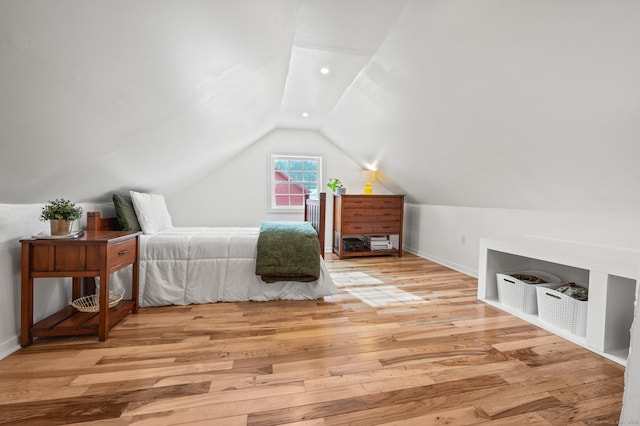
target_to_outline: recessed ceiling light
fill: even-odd
[[[328,67],[324,67],[320,68],[320,73],[326,75],[327,73],[328,75],[330,71]]]
[[[302,112],[301,116],[302,114],[302,118],[303,117],[305,118],[309,116],[308,112]]]

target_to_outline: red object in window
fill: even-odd
[[[275,192],[276,195],[275,200],[277,206],[303,206],[303,198],[302,194],[306,194],[310,192],[303,184],[293,183],[291,178],[287,174],[280,170],[275,170],[275,181],[276,179]]]

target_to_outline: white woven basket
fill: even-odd
[[[588,305],[588,301],[580,301],[557,291],[553,289],[540,287],[537,292],[539,319],[554,326],[568,331],[578,336],[585,337],[586,332]]]
[[[71,305],[79,311],[84,312],[98,312],[100,307],[99,306],[99,294],[93,294],[76,299],[72,301]],[[109,308],[116,306],[123,297],[125,292],[123,288],[118,291],[109,293]]]
[[[562,281],[557,277],[549,273],[541,271],[515,271],[513,272],[497,274],[497,282],[498,298],[501,303],[517,309],[529,314],[534,314],[538,312],[536,289],[537,286],[548,287],[556,286]],[[533,275],[544,279],[547,283],[539,284],[528,284],[511,276],[511,274]]]

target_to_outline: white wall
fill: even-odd
[[[487,237],[497,237],[511,235],[529,235],[607,245],[640,248],[640,214],[542,211],[510,209],[478,208],[408,204],[405,208],[405,228],[404,245],[407,250],[473,276],[477,276],[479,249],[479,239]]]
[[[636,379],[640,376],[640,311],[638,308],[638,299],[640,296],[640,286],[636,286],[636,297],[633,324],[631,330],[631,347],[627,363],[627,368],[625,372],[625,390],[623,398],[623,406],[619,424],[623,425],[628,424],[636,424],[640,423],[640,380]],[[640,266],[637,280],[640,282]]]
[[[269,160],[271,154],[310,155],[323,157],[322,186],[321,191],[331,192],[325,185],[329,177],[339,178],[346,185],[348,193],[362,193],[365,183],[362,173],[362,166],[353,161],[327,139],[316,131],[277,129],[262,138],[223,166],[217,169],[197,183],[177,194],[166,194],[167,204],[175,226],[259,226],[264,220],[299,220],[302,216],[302,210],[292,213],[271,211],[269,195]],[[327,216],[326,249],[331,248],[332,196],[327,196]],[[374,193],[389,193],[386,189],[374,181]]]
[[[342,147],[352,158],[374,161],[420,204],[533,209],[548,206],[548,210],[614,211],[640,213],[639,171],[640,97],[640,24],[640,2],[636,0],[523,0],[519,1],[487,0],[478,1],[418,0],[409,3],[367,66],[349,86],[321,127],[322,133]]]

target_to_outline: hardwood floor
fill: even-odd
[[[101,343],[94,337],[42,339],[0,361],[0,424],[25,425],[87,424],[108,425],[347,425],[459,425],[478,424],[505,425],[569,425],[617,424],[622,402],[624,367],[477,300],[475,279],[407,253],[403,258],[385,257],[326,261],[341,293],[325,300],[232,303],[179,307],[147,308],[127,317],[111,331],[109,340]]]

